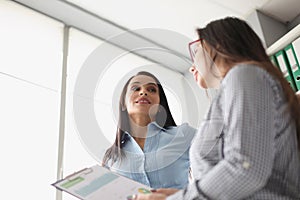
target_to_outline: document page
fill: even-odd
[[[103,199],[118,200],[125,200],[130,199],[131,194],[136,194],[142,191],[144,193],[149,192],[150,188],[142,184],[125,177],[119,175],[99,165],[94,166],[89,168],[86,168],[52,184],[52,185],[61,190],[69,193],[81,199],[86,200],[99,200]]]

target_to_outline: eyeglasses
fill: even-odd
[[[189,43],[189,50],[192,62],[194,62],[194,59],[198,49],[200,41],[204,40],[201,38],[199,39]]]

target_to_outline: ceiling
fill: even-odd
[[[128,0],[53,0],[49,1],[23,0],[15,0],[15,1],[63,22],[68,25],[79,29],[105,40],[109,39],[110,42],[124,49],[131,50],[138,47],[157,47],[170,50],[173,56],[162,54],[153,51],[133,52],[139,55],[151,60],[180,73],[185,73],[189,66],[187,62],[189,55],[187,47],[187,43],[191,40],[197,38],[194,28],[205,26],[209,21],[227,16],[235,16],[245,19],[256,9],[285,23],[289,22],[299,15],[300,11],[300,0],[213,0]],[[128,34],[118,37],[129,29],[133,33],[129,36]],[[168,38],[168,32],[173,34],[172,39]]]
[[[146,28],[163,28],[172,30],[188,36],[195,36],[194,31],[195,27],[204,25],[211,20],[227,16],[235,16],[245,18],[256,9],[258,9],[278,19],[283,22],[291,21],[293,19],[300,13],[300,0],[227,0],[162,0],[153,0],[149,1],[145,0],[128,0],[124,1],[116,0],[103,1],[95,0],[66,0],[69,2],[85,9],[113,22],[129,29]]]

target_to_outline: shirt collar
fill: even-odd
[[[154,121],[152,122],[147,125],[148,127],[148,133],[150,133],[154,131],[158,131],[161,130],[166,131],[166,130],[165,128],[160,126],[161,125],[158,125],[156,121]],[[128,135],[131,139],[132,138],[131,134],[129,134],[126,130],[124,134]]]
[[[165,128],[160,126],[161,125],[158,125],[156,121],[154,121],[148,124],[148,130],[152,128],[154,129],[155,127],[157,129],[166,131],[166,129]]]

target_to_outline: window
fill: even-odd
[[[0,61],[0,79],[1,101],[0,108],[1,112],[0,117],[1,124],[0,128],[1,136],[1,162],[2,180],[7,186],[2,192],[1,196],[11,199],[34,199],[55,200],[55,190],[50,184],[56,181],[57,155],[59,122],[59,116],[60,100],[62,36],[63,24],[57,22],[51,19],[10,1],[0,1],[0,24],[1,28],[0,39],[0,54],[2,55]]]

